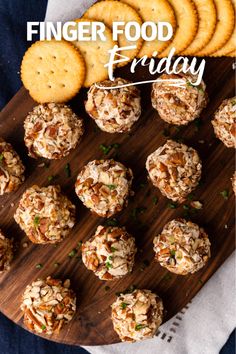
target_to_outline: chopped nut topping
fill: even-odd
[[[44,280],[40,279],[27,286],[23,295],[21,308],[24,314],[24,325],[30,330],[37,333],[43,333],[49,335],[54,333],[58,333],[63,326],[72,319],[76,310],[76,298],[74,293],[70,288],[69,290],[70,282],[68,278],[62,285],[62,281],[48,277]]]
[[[10,269],[10,264],[13,258],[13,245],[12,241],[4,236],[0,229],[0,274]]]
[[[107,132],[112,133],[118,132],[119,133],[128,132],[136,121],[138,120],[141,114],[141,99],[139,90],[134,86],[110,89],[101,89],[95,86],[95,84],[90,87],[88,94],[88,99],[85,105],[85,108],[88,114],[93,118],[100,129]],[[117,77],[114,81],[106,80],[99,83],[100,86],[109,87],[114,87],[116,86],[131,83],[128,81]]]
[[[212,121],[213,129],[214,127],[215,134],[224,144],[226,147],[231,148],[236,148],[236,102],[235,104],[236,97],[235,97],[228,99],[224,100],[216,112]]]
[[[19,187],[25,180],[24,174],[25,168],[20,158],[11,145],[0,138],[0,195],[11,192],[16,191]]]
[[[186,88],[180,87],[181,88],[171,86],[169,82],[157,82],[153,83],[151,96],[152,102],[153,107],[157,110],[161,118],[165,121],[171,124],[180,125],[185,125],[197,118],[198,118],[203,109],[207,106],[208,98],[206,91],[205,92],[206,87],[203,80],[200,85],[196,87],[190,83],[194,78],[194,76],[190,74],[179,73],[178,75],[172,74],[171,75],[165,74],[161,75],[159,79],[165,80],[174,79],[174,80],[178,79],[185,80],[186,84]]]
[[[43,157],[49,159],[59,159],[68,155],[70,151],[76,147],[84,131],[82,119],[77,116],[69,107],[63,104],[51,103],[43,104],[34,107],[33,111],[29,113],[24,123],[25,133],[25,143],[29,151],[29,156],[34,158]]]
[[[132,271],[134,264],[134,260],[137,250],[135,244],[135,240],[131,235],[126,232],[125,228],[118,227],[98,226],[95,235],[92,237],[82,245],[82,259],[86,267],[91,270],[102,280],[111,280],[120,278]]]
[[[121,340],[132,342],[141,340],[153,337],[162,322],[163,316],[163,305],[160,298],[149,290],[135,290],[130,294],[121,294],[112,305],[112,318],[114,329],[118,334]]]
[[[75,225],[75,206],[71,203],[67,197],[62,194],[59,186],[39,187],[35,185],[25,191],[21,199],[18,207],[14,216],[15,220],[33,243],[54,243],[62,241],[69,233],[71,228]]]
[[[232,187],[235,195],[236,197],[236,171],[235,171],[231,179],[232,183]]]
[[[132,171],[120,163],[111,159],[109,160],[95,160],[88,163],[78,175],[75,187],[76,192],[78,196],[84,204],[88,208],[98,215],[104,217],[109,217],[122,210],[127,204],[127,200],[130,192],[133,176]]]
[[[210,257],[210,242],[207,235],[203,229],[198,226],[198,225],[184,219],[175,219],[166,224],[162,231],[158,236],[154,238],[154,246],[155,258],[160,264],[171,272],[183,275],[196,272],[204,266]]]
[[[148,157],[146,164],[146,168],[149,174],[149,176],[154,186],[158,187],[163,195],[175,202],[183,202],[186,198],[198,184],[201,176],[201,171],[202,165],[200,159],[196,150],[183,144],[168,139],[167,142]]]

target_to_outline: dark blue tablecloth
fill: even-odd
[[[21,85],[20,77],[19,73],[21,60],[26,48],[31,44],[26,42],[26,21],[40,21],[44,19],[47,4],[47,0],[0,0],[0,109],[2,109],[12,97],[17,92]],[[86,351],[80,348],[66,345],[61,345],[45,340],[33,335],[12,323],[0,313],[0,353],[3,354],[61,354],[71,354],[86,353]],[[235,354],[235,332],[230,337],[227,343],[222,350],[221,354]],[[215,354],[213,353],[201,353],[204,354]]]

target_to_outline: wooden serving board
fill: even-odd
[[[133,128],[130,134],[110,134],[99,131],[93,121],[85,114],[83,103],[87,92],[81,92],[71,103],[73,110],[84,118],[86,129],[82,142],[67,158],[51,162],[49,168],[37,166],[44,160],[34,160],[28,157],[23,138],[23,120],[35,104],[23,87],[1,113],[0,124],[0,135],[12,144],[20,154],[26,166],[26,181],[17,192],[0,198],[0,227],[8,237],[13,237],[17,243],[15,257],[10,271],[0,277],[0,310],[18,325],[23,325],[20,308],[21,296],[27,284],[39,277],[50,275],[64,279],[70,278],[78,300],[78,311],[73,321],[62,330],[59,336],[50,337],[50,339],[67,344],[96,345],[117,343],[119,339],[113,329],[110,317],[110,306],[116,297],[115,293],[123,290],[132,285],[153,290],[162,297],[167,312],[165,320],[170,319],[192,299],[203,285],[234,250],[234,198],[230,180],[234,170],[234,150],[226,148],[214,135],[210,121],[215,111],[223,99],[234,96],[234,72],[232,68],[233,59],[220,59],[208,59],[204,77],[210,98],[210,102],[202,115],[202,124],[194,122],[180,130],[172,128],[170,132],[172,138],[181,139],[198,150],[203,162],[203,173],[202,182],[194,193],[195,199],[203,202],[203,209],[192,215],[191,219],[204,227],[208,233],[212,244],[212,256],[207,266],[195,274],[187,276],[179,276],[172,274],[153,261],[153,239],[168,221],[176,217],[183,216],[186,211],[182,205],[175,209],[169,208],[167,199],[147,181],[147,173],[145,169],[145,162],[148,155],[167,140],[162,131],[169,127],[160,119],[156,111],[152,109],[150,98],[151,85],[141,85],[143,114]],[[102,282],[81,263],[80,250],[75,258],[68,257],[69,252],[81,241],[87,240],[104,220],[91,214],[82,204],[75,194],[74,185],[78,171],[90,160],[113,156],[117,153],[115,158],[131,168],[135,176],[133,188],[135,195],[129,203],[128,207],[116,217],[136,238],[139,250],[133,273],[120,280],[112,282]],[[77,224],[67,239],[56,247],[52,245],[41,246],[32,244],[25,236],[13,219],[13,215],[23,191],[34,184],[49,185],[48,176],[57,176],[52,183],[59,183],[64,191],[77,207]],[[100,143],[107,145],[119,142],[120,147],[117,151],[113,150],[105,157],[99,147]],[[147,80],[151,78],[146,68],[142,68],[135,74],[135,80]],[[129,67],[120,69],[115,75],[134,80],[133,76],[129,73]],[[219,192],[229,189],[229,197],[226,201]],[[71,177],[66,177],[65,166],[70,163]],[[22,246],[27,240],[29,245],[26,249]],[[42,269],[35,268],[38,263],[43,265]],[[155,197],[159,198],[157,204],[152,203]],[[61,263],[57,268],[54,263]]]

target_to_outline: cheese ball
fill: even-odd
[[[40,187],[35,185],[25,191],[20,201],[14,216],[15,220],[33,243],[42,244],[61,242],[69,233],[75,223],[75,207],[66,196],[62,195],[60,186],[56,186]]]
[[[222,141],[226,147],[231,148],[236,148],[236,97],[232,97],[234,98],[226,99],[224,100],[216,112],[212,121],[212,123],[216,137]]]
[[[206,86],[202,80],[199,86],[195,86],[191,83],[196,81],[196,77],[191,74],[180,73],[178,74],[163,74],[158,78],[162,80],[176,80],[180,79],[184,81],[184,87],[180,87],[170,86],[171,81],[161,82],[154,82],[152,86],[151,99],[153,108],[157,110],[160,118],[170,124],[179,125],[185,125],[199,117],[202,111],[206,107],[208,100],[208,96],[206,92]]]
[[[236,197],[236,171],[235,171],[231,179],[232,183],[232,187],[235,195]]]
[[[146,163],[146,168],[149,174],[149,177],[154,186],[158,187],[163,195],[175,202],[183,202],[186,198],[197,186],[201,177],[202,163],[196,150],[181,143],[178,143],[172,140],[167,140],[167,142],[150,155],[148,157]]]
[[[77,116],[69,107],[64,104],[52,103],[45,104],[41,104],[35,107],[32,112],[29,113],[24,122],[25,135],[24,140],[29,152],[29,156],[35,158],[42,157],[48,159],[60,159],[68,155],[77,145],[84,131],[82,119]]]
[[[54,279],[49,276],[45,279],[39,279],[27,286],[23,295],[22,298],[21,310],[23,311],[24,321],[25,326],[31,331],[40,334],[52,335],[53,334],[58,334],[63,326],[67,323],[72,320],[76,310],[76,297],[74,292],[70,288],[70,282],[68,278],[64,283],[58,279]]]
[[[85,108],[90,117],[94,119],[99,128],[104,131],[110,133],[121,133],[128,132],[136,121],[138,120],[141,114],[141,102],[140,91],[134,86],[130,86],[115,88],[117,86],[129,84],[132,82],[117,77],[114,81],[106,80],[92,85],[88,92],[88,98],[85,104]],[[103,89],[96,86],[97,85],[108,88],[113,88],[111,89]]]
[[[131,169],[127,168],[122,164],[111,159],[106,160],[95,160],[88,163],[78,175],[75,187],[76,193],[85,206],[91,210],[94,213],[102,217],[110,217],[123,209],[127,204],[127,200],[130,192],[133,176]]]
[[[82,258],[83,262],[88,269],[93,271],[101,280],[112,280],[121,278],[132,271],[134,264],[135,255],[137,251],[135,244],[135,239],[126,231],[124,227],[114,227],[98,226],[94,236],[93,236],[82,245]]]
[[[13,258],[13,244],[11,240],[5,237],[1,231],[0,229],[0,274],[10,269],[10,264]]]
[[[116,331],[122,342],[133,342],[151,338],[154,336],[162,322],[163,318],[163,304],[161,299],[154,293],[149,290],[135,290],[134,292],[126,294],[121,294],[112,305],[112,312],[111,316],[115,332]]]
[[[185,275],[190,273],[194,273],[204,266],[210,257],[210,242],[208,236],[203,229],[196,224],[190,221],[186,221],[185,219],[174,219],[165,225],[162,231],[158,236],[154,238],[154,246],[155,258],[163,267],[167,268],[170,272],[182,275]]]
[[[0,138],[0,195],[14,191],[16,191],[19,187],[25,180],[24,174],[25,168],[20,158],[11,145]]]

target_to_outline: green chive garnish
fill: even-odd
[[[122,302],[120,306],[123,310],[124,309],[128,306],[128,303]]]
[[[76,255],[77,251],[76,249],[72,249],[72,251],[67,255],[71,258],[72,258]]]
[[[169,202],[167,206],[168,206],[168,208],[172,209],[176,209],[178,205],[176,204],[178,203],[170,202]]]
[[[223,197],[226,201],[229,197],[229,191],[228,190],[224,190],[221,192],[220,193]]]
[[[34,226],[37,227],[39,226],[40,222],[40,217],[39,216],[35,216],[34,221]]]
[[[81,247],[82,245],[82,241],[79,241],[77,244],[77,249]]]
[[[113,218],[111,219],[106,220],[105,225],[108,226],[113,226],[114,227],[118,225],[118,223],[117,219]]]
[[[153,204],[156,205],[158,201],[158,198],[157,197],[153,197],[152,200]]]
[[[43,267],[43,265],[41,264],[37,264],[36,267],[38,269],[42,269]]]
[[[100,150],[104,153],[102,154],[106,155],[113,149],[118,149],[120,146],[120,144],[116,143],[106,146],[105,144],[100,144],[99,149],[100,147]]]
[[[52,174],[51,176],[48,176],[48,182],[50,182],[55,178]]]
[[[65,171],[68,178],[71,177],[71,172],[70,165],[68,162],[65,167]]]
[[[106,186],[111,190],[113,190],[117,188],[117,186],[113,184],[110,184]]]
[[[172,278],[170,274],[168,273],[162,278],[166,281],[167,281],[171,279]]]
[[[110,262],[106,262],[106,264],[105,264],[107,269],[108,269],[112,268],[112,264]]]
[[[135,330],[138,331],[146,327],[146,325],[138,324],[135,326]]]

